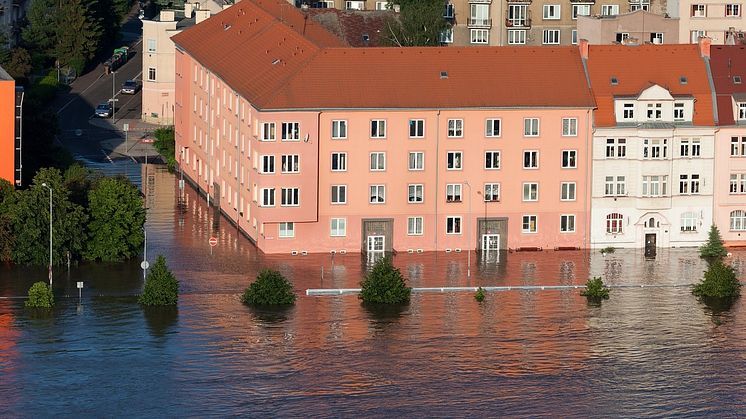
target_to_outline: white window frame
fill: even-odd
[[[522,216],[522,234],[534,234],[538,233],[538,216],[536,215],[527,214]]]
[[[577,186],[575,182],[561,182],[560,195],[560,201],[576,201]]]
[[[446,216],[446,235],[458,235],[462,234],[462,216]]]
[[[490,150],[485,152],[485,158],[484,163],[485,161],[484,170],[499,170],[501,167],[501,152],[497,150]]]
[[[380,171],[386,171],[386,152],[371,152],[369,155],[369,169],[371,172]]]
[[[425,153],[421,151],[411,151],[408,155],[408,171],[423,171],[425,164]]]
[[[261,174],[275,174],[275,155],[261,155]]]
[[[697,213],[692,211],[687,212],[683,212],[681,215],[680,220],[681,225],[680,230],[682,232],[697,232],[698,217]]]
[[[575,214],[560,214],[560,233],[576,233],[576,218]]]
[[[559,20],[561,17],[561,4],[543,4],[543,20]]]
[[[484,45],[489,44],[489,29],[470,29],[470,44],[477,44]]]
[[[149,67],[148,70],[148,81],[156,81],[157,71],[156,73],[156,68],[152,67]]]
[[[627,144],[625,138],[607,138],[606,140],[605,159],[622,159],[626,158],[626,150]]]
[[[330,185],[330,203],[333,205],[342,205],[347,204],[347,185],[345,184]]]
[[[737,105],[738,112],[737,116],[739,121],[746,121],[746,102],[739,102]]]
[[[571,13],[572,20],[577,20],[578,16],[590,16],[591,14],[591,4],[589,3],[587,4],[572,4],[572,15]]]
[[[272,141],[276,141],[276,126],[275,122],[264,122],[260,124],[260,132],[261,134],[260,141],[266,141],[264,142]]]
[[[574,137],[578,136],[578,119],[573,117],[568,118],[562,118],[562,136],[567,137]]]
[[[157,44],[157,40],[153,38],[148,38],[147,41],[147,52],[152,53],[156,52]],[[196,81],[196,71],[195,73],[195,83]]]
[[[420,204],[424,202],[424,184],[408,184],[407,191],[407,197],[408,203],[415,204]]]
[[[450,171],[459,171],[463,169],[463,151],[447,151],[446,169]],[[453,163],[452,167],[451,167],[451,162]]]
[[[291,238],[295,237],[294,224],[293,222],[280,222],[278,225],[278,238]]]
[[[539,150],[523,150],[523,169],[528,170],[535,170],[539,169]],[[528,161],[527,159],[528,156]]]
[[[331,139],[347,139],[347,120],[333,120],[332,124]]]
[[[731,138],[730,157],[746,157],[746,136],[742,137],[734,136]]]
[[[668,155],[668,139],[655,138],[651,139],[645,138],[643,141],[643,153],[642,157],[646,160],[662,160],[667,159]]]
[[[261,194],[261,207],[275,207],[275,188],[261,188],[260,192]]]
[[[746,211],[742,210],[735,210],[730,212],[729,216],[730,222],[730,231],[746,231]]]
[[[578,33],[577,29],[572,29],[571,32],[571,44],[573,45],[577,45],[578,43]]]
[[[604,16],[614,16],[619,15],[619,5],[617,4],[605,4],[601,5],[601,15]]]
[[[725,5],[725,17],[728,18],[737,18],[741,16],[741,5],[739,4],[730,3]]]
[[[508,29],[508,45],[526,45],[526,29]]]
[[[536,137],[540,136],[540,118],[524,118],[524,137]]]
[[[605,176],[604,191],[604,196],[611,197],[626,196],[626,176],[623,175],[619,176],[610,175],[612,176]]]
[[[300,205],[300,188],[294,187],[288,188],[281,188],[281,202],[280,206],[285,207],[296,207]]]
[[[464,120],[459,118],[454,118],[452,119],[448,119],[447,126],[447,138],[463,138],[464,134]]]
[[[539,182],[524,182],[522,185],[522,202],[537,202],[539,199]]]
[[[737,195],[746,194],[746,173],[731,173],[729,179],[729,194],[733,195]]]
[[[300,173],[300,167],[299,160],[300,156],[296,154],[290,155],[281,155],[281,173]]]
[[[547,45],[560,45],[560,29],[544,29],[542,33],[542,44]]]
[[[578,160],[577,150],[562,150],[561,164],[561,168],[566,169],[576,169],[578,164],[577,160]]]
[[[446,202],[451,203],[455,203],[462,202],[463,196],[462,194],[463,190],[463,185],[459,183],[460,184],[446,184]]]
[[[634,120],[635,116],[635,104],[633,103],[623,103],[623,108],[622,119],[625,120]]]
[[[484,202],[500,202],[500,194],[501,192],[500,183],[485,183],[483,189],[483,198]]]
[[[641,196],[646,197],[668,197],[670,192],[668,189],[668,175],[642,175],[642,192]]]
[[[624,216],[620,213],[610,213],[605,217],[606,223],[606,234],[623,234],[624,230]]]
[[[409,119],[409,138],[425,138],[425,119]]]
[[[330,218],[330,237],[346,237],[346,224],[347,218]]]
[[[707,17],[707,5],[705,4],[692,4],[691,6],[691,10],[690,17],[695,18],[703,18]]]
[[[372,185],[369,185],[369,204],[377,205],[386,204],[386,188],[384,184],[376,184]]]
[[[370,121],[370,138],[375,139],[386,139],[386,132],[387,128],[385,119],[374,119]]]
[[[281,141],[300,141],[300,122],[281,122]]]
[[[487,118],[485,124],[485,137],[492,138],[497,138],[501,137],[501,130],[502,124],[500,118]]]
[[[347,152],[332,152],[330,155],[330,170],[333,172],[347,172]],[[335,170],[334,166],[335,160],[335,155],[337,158],[337,167]]]
[[[424,234],[424,218],[420,216],[407,217],[407,235],[412,236],[420,236]]]

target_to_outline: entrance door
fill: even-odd
[[[656,257],[656,233],[646,233],[645,236],[645,257],[653,258]]]
[[[367,237],[367,253],[383,253],[385,250],[385,236],[381,235],[372,235]]]
[[[481,251],[482,249],[482,259],[486,260],[493,258],[497,256],[499,251],[499,244],[500,234],[482,234]]]

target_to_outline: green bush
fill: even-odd
[[[393,267],[391,260],[387,256],[376,262],[371,271],[361,283],[361,292],[359,297],[364,303],[385,304],[393,304],[408,303],[410,299],[411,288],[407,287],[404,279],[399,269]]]
[[[150,306],[175,306],[178,301],[178,282],[172,272],[168,269],[165,258],[160,254],[155,263],[148,272],[144,286],[143,292],[140,296],[138,301],[141,305]]]
[[[484,291],[482,287],[478,287],[478,288],[474,296],[474,297],[477,302],[481,302],[484,301],[485,297],[485,295]]]
[[[700,247],[700,257],[708,259],[722,258],[728,255],[726,250],[718,228],[713,224],[710,228],[708,235],[708,241],[704,245]]]
[[[705,271],[703,280],[694,286],[692,292],[695,296],[703,298],[734,299],[739,297],[741,285],[736,277],[735,271],[732,267],[725,264],[719,260],[715,260],[709,267],[707,271]]]
[[[28,298],[25,303],[25,306],[31,308],[52,308],[54,304],[54,300],[52,290],[45,282],[40,281],[33,284],[28,291]]]
[[[610,246],[600,249],[600,253],[603,254],[610,254],[615,252],[615,248],[613,246]]]
[[[601,277],[595,277],[588,280],[586,284],[585,289],[579,295],[584,296],[590,300],[594,300],[598,301],[608,299],[609,297],[609,290],[604,284]]]
[[[168,170],[172,172],[175,168],[177,163],[175,153],[175,132],[173,126],[163,128],[159,128],[154,131],[154,135],[156,138],[154,145],[159,154],[163,157],[167,164]]]
[[[264,269],[258,274],[257,278],[244,292],[240,300],[245,304],[253,306],[284,305],[291,305],[295,303],[296,296],[293,292],[292,284],[278,271],[269,269]]]

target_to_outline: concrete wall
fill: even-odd
[[[663,33],[663,43],[672,44],[679,43],[679,20],[641,11],[624,14],[615,17],[579,17],[577,23],[579,39],[588,39],[590,44],[611,44],[616,42],[618,33],[627,33],[630,37],[638,39],[640,43],[651,42],[651,33]]]
[[[743,245],[746,241],[746,230],[735,230],[730,228],[730,212],[737,210],[746,210],[746,194],[738,192],[730,193],[730,174],[746,174],[746,157],[739,151],[738,155],[731,155],[731,139],[735,137],[742,138],[746,137],[746,127],[723,127],[717,132],[715,144],[715,197],[714,222],[718,227],[725,242],[730,245]]]
[[[706,36],[711,38],[713,44],[718,45],[724,44],[726,39],[725,33],[732,27],[739,31],[746,31],[746,20],[744,20],[743,12],[744,2],[733,2],[727,4],[737,4],[740,8],[740,15],[732,17],[726,17],[726,3],[709,0],[680,0],[678,11],[680,18],[679,39],[681,43],[692,43],[691,32],[697,30],[704,31]],[[706,5],[706,16],[702,17],[696,17],[692,16],[692,4],[702,4]]]

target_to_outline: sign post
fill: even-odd
[[[79,300],[81,300],[82,296],[82,291],[84,284],[82,281],[78,281],[77,283],[77,287],[79,291]]]
[[[129,125],[128,123],[124,123],[123,126],[123,130],[125,134],[125,152],[128,153],[129,153],[128,146],[127,148],[128,142],[128,137]]]
[[[211,237],[208,242],[210,246],[211,254],[212,255],[213,250],[212,250],[218,243],[218,239],[215,237]]]

